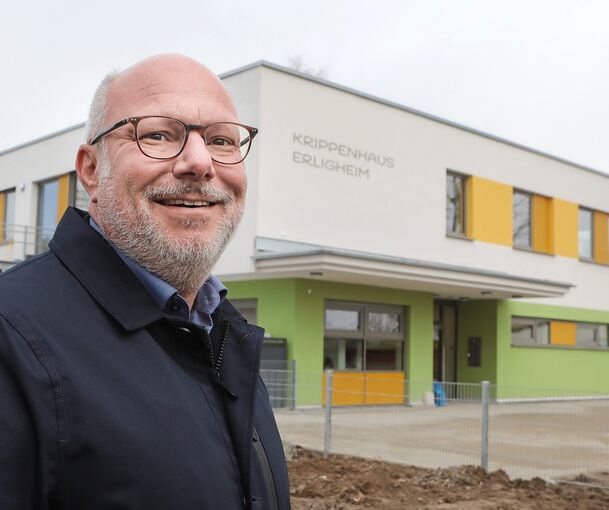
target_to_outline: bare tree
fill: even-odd
[[[289,67],[301,73],[310,75],[319,78],[323,79],[327,79],[329,72],[328,68],[324,67],[318,67],[312,66],[307,63],[302,55],[295,55],[288,57],[288,67]]]

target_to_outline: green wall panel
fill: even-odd
[[[258,322],[271,336],[288,338],[288,356],[296,360],[298,377],[298,401],[300,405],[320,403],[323,361],[324,300],[332,300],[390,304],[408,307],[406,340],[405,369],[407,380],[431,381],[433,361],[433,299],[431,294],[361,285],[354,285],[307,279],[275,279],[269,280],[226,282],[231,299],[258,299]]]
[[[497,301],[491,300],[481,300],[477,301],[458,302],[457,335],[458,340],[457,349],[457,378],[458,382],[479,383],[485,379],[495,384],[497,378],[496,348],[497,328]],[[468,367],[467,354],[469,337],[481,337],[481,367]]]
[[[499,302],[498,311],[497,371],[499,385],[547,389],[600,392],[609,392],[609,350],[600,350],[552,347],[524,347],[511,345],[511,316],[518,316],[557,319],[561,320],[609,323],[609,312],[508,301]]]

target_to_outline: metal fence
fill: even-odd
[[[263,374],[276,409],[276,418],[285,441],[321,451],[348,454],[434,468],[474,463],[490,470],[503,469],[512,477],[531,478],[537,476],[546,479],[605,485],[609,485],[609,395],[596,392],[507,387],[484,383],[435,383],[431,381],[403,381],[398,385],[395,379],[378,377],[367,386],[362,381],[363,375],[326,372],[324,379],[318,374],[296,374],[296,370],[278,371],[266,370]],[[363,401],[374,402],[389,401],[393,404],[337,405],[337,402]]]
[[[0,223],[0,259],[7,263],[15,261],[23,260],[29,256],[37,254],[47,250],[49,241],[52,237],[55,229],[42,227],[4,223]]]

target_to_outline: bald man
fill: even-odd
[[[258,367],[264,330],[246,322],[226,298],[227,289],[210,273],[242,217],[247,185],[244,164],[257,130],[238,121],[234,105],[219,79],[200,63],[180,55],[162,55],[145,60],[120,73],[110,74],[100,85],[93,100],[87,126],[87,143],[79,147],[76,159],[77,176],[90,197],[89,212],[67,209],[49,246],[50,250],[2,274],[0,281],[0,502],[1,510],[58,509],[192,510],[289,509],[288,477],[281,442]]]

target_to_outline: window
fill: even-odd
[[[249,324],[257,324],[257,299],[231,299],[231,304],[242,314]]]
[[[578,323],[576,327],[576,345],[583,347],[593,347],[608,348],[608,326],[604,324]]]
[[[324,368],[330,368],[336,370],[364,370],[399,371],[403,369],[404,347],[404,313],[402,308],[386,305],[327,302],[325,312]]]
[[[58,221],[59,191],[59,179],[53,179],[39,184],[37,229],[36,253],[39,253],[46,250],[56,228]]]
[[[578,231],[579,251],[579,257],[583,259],[587,259],[591,260],[593,257],[593,211],[579,207],[579,227]]]
[[[531,194],[520,191],[514,191],[513,196],[513,246],[524,248],[532,248],[532,206]]]
[[[466,180],[465,176],[449,172],[446,178],[446,233],[462,236],[467,235],[466,226],[466,189],[465,184]]]
[[[72,171],[57,178],[38,183],[38,203],[37,220],[36,243],[36,254],[46,250],[49,242],[53,235],[58,223],[67,207],[73,205],[82,208],[87,209],[88,205],[88,198],[84,189],[77,180],[76,172]]]
[[[566,346],[576,348],[600,348],[605,349],[609,348],[609,325],[605,324],[581,322],[573,322],[535,318],[512,317],[512,345],[519,346],[526,345],[549,346]]]
[[[16,197],[15,189],[0,192],[0,243],[7,243],[14,240],[15,224],[15,195]]]

